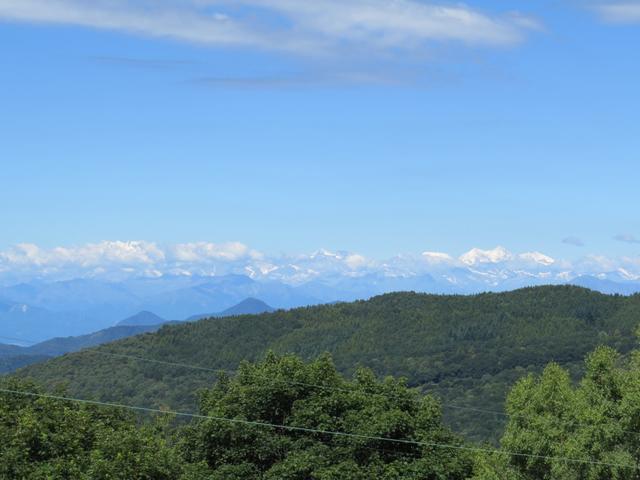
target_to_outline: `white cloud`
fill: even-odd
[[[159,37],[167,37],[187,41],[220,45],[251,45],[268,43],[266,39],[223,15],[209,14],[193,8],[192,2],[159,2],[155,5],[143,1],[69,0],[0,0],[0,17],[8,20],[47,23],[55,23],[114,30]]]
[[[535,263],[548,266],[555,263],[554,259],[546,255],[539,252],[528,252],[518,255],[518,258],[527,262]]]
[[[364,266],[368,264],[367,260],[364,256],[357,254],[351,254],[346,256],[345,260],[344,260],[348,267],[355,270],[356,269]]]
[[[442,264],[453,263],[454,259],[449,254],[441,252],[436,252],[426,251],[422,253],[422,258],[430,264]]]
[[[106,241],[98,243],[90,244],[78,247],[58,247],[51,249],[42,249],[36,245],[27,243],[19,244],[4,252],[0,252],[0,259],[9,264],[18,265],[53,266],[74,265],[84,267],[90,267],[99,266],[106,263],[129,264],[151,264],[164,261],[164,252],[154,243],[135,241],[124,242],[120,241]]]
[[[472,266],[480,264],[485,264],[489,263],[494,264],[508,261],[513,259],[513,254],[503,247],[499,246],[491,250],[483,250],[476,248],[474,248],[468,252],[460,256],[459,259],[464,264]]]
[[[633,2],[627,1],[625,2],[620,2],[608,3],[597,6],[596,9],[603,19],[606,21],[614,23],[640,23],[640,2]]]
[[[619,272],[622,277],[623,278],[627,280],[634,281],[640,280],[640,274],[634,274],[628,271],[627,269],[620,267],[617,271]]]
[[[45,264],[45,259],[39,247],[36,245],[28,243],[22,243],[4,252],[0,252],[0,258],[4,263],[18,265],[30,264],[39,266]]]
[[[555,259],[538,251],[513,253],[503,247],[486,250],[475,248],[456,258],[444,252],[426,251],[419,255],[405,254],[385,260],[369,258],[355,252],[319,250],[307,255],[269,255],[261,253],[240,242],[215,243],[209,242],[195,242],[161,246],[154,242],[136,241],[105,241],[78,246],[64,246],[46,249],[32,243],[24,243],[0,252],[0,283],[4,284],[38,278],[53,280],[88,277],[115,280],[134,277],[159,277],[165,275],[209,276],[235,273],[248,275],[257,280],[278,280],[295,286],[313,280],[334,282],[344,278],[371,275],[389,278],[408,278],[429,275],[457,285],[463,285],[470,281],[479,281],[489,286],[499,286],[502,282],[526,278],[549,282],[564,282],[581,275],[588,275],[615,281],[637,281],[640,277],[640,257],[613,258],[601,255],[588,255],[576,260]]]
[[[261,258],[261,254],[251,249],[245,245],[239,242],[232,242],[219,244],[204,242],[195,242],[193,243],[185,243],[176,245],[172,248],[172,252],[175,259],[181,262],[193,263],[211,261],[209,260],[226,261],[236,261],[241,259],[254,258],[254,259]]]
[[[154,243],[138,241],[123,242],[121,241],[106,241],[96,244],[89,244],[83,247],[73,249],[58,248],[53,250],[53,255],[62,258],[67,258],[71,261],[80,261],[83,266],[88,266],[99,265],[105,262],[109,263],[132,264],[152,264],[163,261],[165,257],[164,252]]]
[[[280,265],[275,274],[278,279],[288,278],[295,279],[294,283],[301,283],[317,277],[335,275],[359,276],[367,273],[377,268],[377,263],[358,253],[341,251],[334,252],[324,249],[320,249],[309,255],[284,255],[279,258],[271,258],[271,263]]]
[[[492,17],[463,5],[447,6],[424,3],[413,0],[397,0],[393,1],[381,0],[317,0],[311,1],[289,0],[238,0],[246,6],[260,6],[277,12],[294,21],[296,26],[315,35],[320,35],[329,40],[365,42],[384,47],[401,47],[426,40],[452,40],[470,43],[493,44],[511,44],[522,40],[523,17],[519,16]],[[209,3],[218,5],[226,2],[213,0]]]
[[[0,19],[31,22],[67,24],[94,28],[115,30],[156,37],[163,37],[218,46],[235,46],[288,51],[310,54],[343,51],[347,46],[368,50],[414,49],[435,41],[451,41],[473,45],[513,45],[523,40],[526,32],[538,26],[536,20],[517,14],[491,15],[461,4],[451,5],[439,5],[413,0],[209,0],[170,0],[151,2],[140,0],[0,0]]]

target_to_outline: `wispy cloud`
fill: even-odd
[[[391,71],[384,72],[372,71],[334,71],[330,70],[321,72],[312,71],[296,74],[289,74],[265,76],[238,76],[234,77],[216,76],[205,76],[193,79],[188,82],[193,85],[208,87],[228,87],[250,89],[277,88],[298,88],[344,86],[394,86],[418,83],[418,75],[405,72]],[[427,83],[424,79],[419,83]]]
[[[0,0],[0,18],[16,21],[65,24],[96,28],[116,30],[159,37],[166,37],[195,42],[216,44],[249,45],[263,43],[265,39],[224,15],[208,14],[192,7],[192,2],[158,2],[156,7],[144,1],[117,1],[95,0],[90,2],[79,0]]]
[[[623,1],[621,2],[615,2],[603,3],[596,6],[596,10],[605,21],[616,23],[625,23],[627,24],[640,23],[640,2]]]
[[[581,238],[574,236],[570,236],[563,238],[562,243],[570,245],[579,247],[583,247],[585,245],[583,240]]]
[[[251,259],[256,260],[262,258],[262,254],[239,242],[231,242],[218,244],[207,242],[193,242],[189,243],[177,244],[169,249],[172,258],[182,262],[225,261],[234,261]]]
[[[468,45],[500,46],[517,44],[523,40],[527,31],[538,27],[537,21],[514,12],[496,16],[464,5],[439,5],[412,0],[312,0],[169,0],[154,2],[136,0],[0,0],[0,18],[5,20],[64,24],[119,31],[224,47],[246,47],[317,55],[358,48],[373,52],[418,49],[431,42],[455,42]]]
[[[615,236],[614,239],[618,241],[627,243],[636,244],[640,244],[640,239],[633,235],[634,234],[626,233],[622,233]]]

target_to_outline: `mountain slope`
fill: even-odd
[[[640,282],[621,282],[608,279],[601,279],[591,276],[581,276],[574,279],[570,282],[573,285],[584,287],[607,294],[613,294],[632,295],[640,292]]]
[[[241,302],[221,312],[215,313],[194,315],[188,318],[187,321],[193,321],[213,317],[222,317],[244,315],[252,315],[272,312],[276,310],[259,299],[251,298],[247,298]]]
[[[0,288],[0,335],[25,337],[40,341],[59,335],[82,335],[112,326],[119,320],[140,311],[151,311],[164,318],[185,318],[197,312],[219,312],[250,297],[260,298],[272,305],[284,308],[320,303],[321,301],[294,287],[275,281],[256,281],[244,275],[194,276],[171,276],[149,279],[133,279],[121,282],[112,282],[93,279],[78,279],[48,283],[37,281]]]
[[[148,311],[142,311],[137,314],[127,318],[117,323],[116,326],[138,326],[159,325],[167,321],[152,312]]]
[[[576,371],[585,354],[601,343],[612,345],[626,353],[635,345],[634,331],[640,318],[640,297],[608,296],[577,287],[556,286],[529,288],[500,294],[490,293],[471,296],[443,296],[409,293],[388,294],[365,301],[310,307],[251,316],[229,317],[163,327],[154,334],[130,338],[100,347],[103,351],[218,369],[230,369],[243,359],[253,360],[262,357],[267,350],[296,353],[306,358],[313,358],[325,351],[331,352],[339,369],[350,374],[359,363],[372,368],[378,373],[407,376],[410,384],[439,394],[448,402],[482,408],[500,409],[507,388],[519,377],[529,371],[536,371],[553,359]],[[216,374],[211,372],[105,356],[82,351],[19,371],[51,386],[67,381],[72,394],[140,405],[167,405],[172,408],[191,409],[194,405],[193,392],[215,380]],[[501,425],[502,418],[456,409],[445,409],[448,419],[455,428],[475,438],[492,438]]]
[[[4,344],[0,344],[0,357],[4,357],[9,356],[21,354],[24,347],[21,347],[16,345]]]
[[[61,337],[48,340],[24,349],[25,353],[40,355],[58,356],[65,353],[77,351],[86,348],[95,346],[144,333],[157,331],[162,325],[121,325],[102,330],[91,334],[74,337]]]
[[[193,316],[194,312],[205,312],[199,318],[216,314],[248,298],[257,298],[277,308],[288,308],[369,298],[393,291],[411,291],[441,294],[471,294],[487,291],[506,291],[527,286],[571,283],[605,293],[631,294],[640,291],[639,274],[621,269],[580,277],[574,272],[550,271],[552,259],[534,251],[518,256],[498,247],[493,250],[473,250],[463,256],[467,263],[440,263],[450,257],[443,254],[425,252],[423,260],[431,267],[415,269],[415,259],[398,257],[383,269],[361,272],[315,269],[312,264],[291,264],[275,270],[270,277],[252,271],[251,276],[233,274],[212,276],[194,275],[166,275],[151,278],[139,277],[111,281],[107,278],[79,278],[62,281],[34,280],[28,283],[0,287],[0,335],[25,337],[41,341],[57,336],[78,336],[113,326],[116,321],[141,311],[151,311],[163,318],[181,319]],[[313,264],[332,264],[344,256],[321,251],[313,256]],[[252,313],[239,311],[232,314]],[[144,324],[159,323],[151,320]]]
[[[43,361],[53,357],[106,343],[144,333],[157,331],[162,325],[152,325],[128,326],[127,325],[111,327],[91,334],[73,337],[58,337],[27,347],[0,344],[0,373],[7,373],[22,367]]]

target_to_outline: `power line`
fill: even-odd
[[[308,387],[328,391],[336,391],[346,393],[365,393],[369,396],[381,397],[391,399],[405,400],[406,396],[375,392],[362,392],[354,389],[350,389],[328,385],[322,385],[285,379],[281,378],[275,379],[271,378],[272,383],[281,382],[290,385],[294,385]],[[148,362],[194,369],[209,371],[214,373],[236,375],[241,372],[237,370],[214,369],[186,364],[161,361],[147,358],[101,351],[97,349],[84,351],[87,353],[93,353]],[[500,411],[475,407],[462,406],[439,399],[440,405],[444,408],[469,411],[480,413],[492,414],[510,418],[530,419],[531,416],[524,414],[516,414]],[[640,432],[631,430],[620,429],[621,432],[640,436]],[[575,425],[594,426],[583,422],[575,422],[565,421]]]
[[[0,388],[1,393],[12,394],[92,405],[124,409],[148,413],[164,414],[173,416],[215,421],[259,427],[263,427],[305,433],[311,433],[366,440],[416,446],[483,453],[500,454],[504,455],[581,464],[587,464],[637,470],[639,466],[596,461],[591,459],[578,459],[567,457],[552,456],[515,452],[477,447],[430,442],[417,441],[405,439],[399,439],[344,432],[277,424],[266,422],[238,419],[166,410],[90,400],[62,396]]]
[[[189,368],[218,373],[238,374],[238,371],[215,369],[173,362],[162,361],[158,360],[135,356],[101,351],[96,348],[92,350],[85,350],[85,353],[93,353],[111,356],[118,358],[123,358],[154,363],[169,366],[173,366]],[[413,452],[403,452],[381,448],[381,447],[375,448],[360,446],[358,448],[380,452],[397,456],[411,456],[417,458],[421,456]],[[12,337],[0,336],[0,338],[23,343],[31,343],[35,345],[42,342]]]
[[[137,360],[169,366],[173,366],[211,372],[220,374],[221,373],[236,374],[238,371],[229,370],[215,369],[192,365],[166,361],[151,359],[131,355],[108,352],[101,351],[97,349],[85,350],[84,353],[92,353],[120,358]]]
[[[193,369],[212,372],[213,373],[225,373],[234,374],[238,371],[228,370],[216,369],[188,364],[152,359],[132,355],[109,352],[98,350],[98,348],[104,345],[92,345],[76,351],[63,353],[63,355],[69,353],[92,353],[120,358],[129,359],[159,364],[167,366],[173,366]],[[45,342],[37,342],[33,340],[22,339],[20,338],[0,336],[1,339],[16,341],[24,343],[31,343],[30,347],[19,347],[28,348]],[[59,355],[54,355],[55,357]]]
[[[236,370],[217,369],[196,365],[152,359],[133,355],[114,353],[100,350],[100,345],[92,347],[88,347],[80,351],[68,353],[76,353],[95,354],[114,357],[115,358],[126,359],[163,365],[197,370],[219,374],[237,375],[240,371]],[[439,402],[442,408],[468,411],[496,415],[508,418],[514,418],[529,419],[532,417],[525,414],[511,413],[495,410],[473,407],[459,405],[439,399]],[[346,393],[359,393],[358,390],[350,389],[328,385],[322,385],[279,378],[277,379],[271,379],[272,383],[280,382],[286,384],[306,387],[329,391],[336,391]],[[377,392],[360,392],[371,396],[401,400],[405,400],[406,396]],[[40,343],[32,340],[0,336],[2,338],[35,344]],[[640,432],[631,430],[620,429],[620,432],[640,436]],[[566,423],[581,426],[594,426],[587,423],[566,421]]]

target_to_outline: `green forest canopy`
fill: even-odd
[[[199,411],[208,418],[195,419],[189,425],[170,428],[161,418],[138,427],[131,413],[117,408],[84,404],[58,398],[22,395],[16,392],[42,392],[32,383],[13,378],[0,383],[0,478],[149,479],[213,479],[226,480],[347,479],[438,478],[463,479],[471,476],[473,465],[471,453],[458,449],[464,442],[443,426],[438,401],[408,388],[404,382],[388,378],[380,382],[370,370],[359,369],[350,382],[338,373],[329,356],[325,355],[310,363],[304,363],[298,357],[269,355],[258,364],[242,363],[237,377],[221,377],[214,387],[200,393]],[[426,447],[422,444],[449,444],[454,450]],[[326,432],[343,432],[352,435],[337,435]]]
[[[604,295],[582,288],[567,286],[544,286],[503,293],[489,293],[471,296],[445,296],[409,293],[387,294],[364,301],[310,307],[258,315],[206,320],[161,328],[157,333],[138,336],[58,358],[20,371],[19,376],[34,378],[48,389],[64,383],[71,394],[87,398],[175,409],[193,409],[197,402],[195,391],[214,383],[217,377],[214,372],[145,362],[100,354],[106,352],[219,369],[234,369],[243,359],[254,361],[263,357],[269,349],[280,354],[293,353],[308,361],[327,351],[331,354],[340,372],[350,376],[359,366],[370,367],[376,374],[408,378],[408,384],[442,398],[446,423],[469,438],[497,441],[505,416],[458,409],[452,405],[502,411],[508,387],[529,372],[539,372],[550,360],[567,367],[574,379],[580,374],[583,356],[600,344],[612,346],[623,353],[630,351],[635,343],[633,332],[640,319],[640,295],[629,297]]]
[[[22,479],[233,480],[445,480],[616,480],[640,478],[640,351],[624,357],[610,347],[600,347],[586,357],[585,374],[576,386],[571,382],[568,372],[552,362],[540,375],[529,375],[518,382],[509,393],[507,409],[510,416],[499,449],[465,442],[443,425],[439,401],[406,386],[405,381],[388,377],[380,381],[369,369],[358,368],[350,381],[339,374],[328,354],[306,364],[298,356],[268,353],[262,362],[243,363],[233,378],[222,376],[213,387],[199,392],[199,416],[186,424],[171,422],[173,413],[161,414],[142,424],[126,409],[62,399],[63,391],[54,392],[55,398],[30,381],[9,377],[0,381],[0,478]]]

